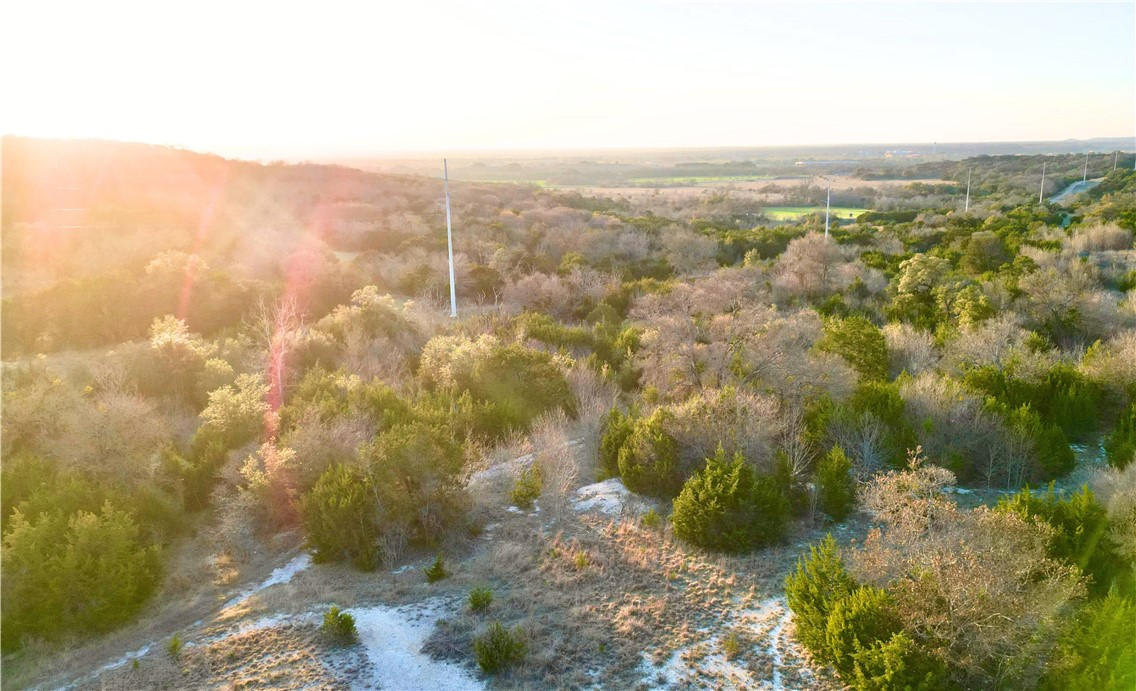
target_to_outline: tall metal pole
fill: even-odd
[[[1043,166],[1041,178],[1041,184],[1039,192],[1039,204],[1043,203],[1044,192],[1045,178],[1045,174],[1046,162],[1043,162]]]
[[[826,206],[825,227],[825,238],[829,237],[829,231],[831,200],[831,186],[828,187]]]
[[[450,196],[448,188],[448,163],[444,158],[444,184],[446,208],[447,233],[449,266],[449,279],[451,310],[451,318],[457,318],[455,276],[453,253]]]
[[[1089,154],[1086,154],[1085,158],[1084,169],[1083,182],[1087,182],[1087,171],[1089,159]]]
[[[968,170],[968,175],[964,213],[968,213],[969,209],[969,201],[971,185],[971,179],[972,169]]]
[[[1118,156],[1119,154],[1119,150],[1118,150],[1114,152],[1114,164],[1112,170],[1115,171],[1117,167]]]

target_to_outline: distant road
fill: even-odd
[[[1049,201],[1056,204],[1064,205],[1079,193],[1086,191],[1098,185],[1103,178],[1100,178],[1091,180],[1074,182],[1059,193],[1050,197]]]

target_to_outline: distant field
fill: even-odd
[[[775,179],[775,175],[761,175],[748,174],[744,175],[702,176],[671,177],[665,176],[631,178],[626,181],[630,184],[639,185],[661,184],[666,185],[692,185],[719,182],[746,182]]]
[[[766,207],[763,211],[767,217],[775,221],[791,221],[815,213],[824,213],[824,207]],[[851,219],[869,211],[870,209],[845,207],[831,207],[831,217],[837,219]]]

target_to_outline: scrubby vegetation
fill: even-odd
[[[717,454],[707,462],[706,466],[687,481],[673,504],[672,522],[677,536],[696,545],[712,549],[735,552],[746,551],[779,539],[784,532],[790,505],[773,477],[760,475],[747,464],[744,457],[738,452],[731,461],[727,460],[723,449],[719,447]]]
[[[338,606],[332,605],[325,614],[320,630],[334,645],[345,645],[353,643],[357,640],[358,636],[354,617],[349,613],[341,611]]]
[[[1032,495],[1028,489],[990,511],[986,506],[961,511],[941,493],[955,479],[945,470],[920,464],[917,456],[909,469],[880,476],[864,490],[865,504],[881,526],[872,530],[863,545],[842,555],[831,535],[811,551],[785,583],[801,642],[820,659],[833,665],[844,682],[855,688],[933,688],[1001,685],[1034,688],[1092,678],[1115,689],[1132,680],[1131,658],[1136,652],[1136,621],[1115,618],[1132,607],[1132,562],[1120,566],[1108,544],[1112,527],[1087,488],[1069,499]],[[1083,636],[1090,627],[1105,637],[1096,653],[1085,655]],[[1106,540],[1101,551],[1085,550],[1083,541]],[[983,624],[997,618],[998,626]]]
[[[841,190],[840,204],[872,211],[825,227],[819,215],[773,223],[760,208],[815,204],[823,190],[807,183],[752,192],[604,197],[518,185],[455,184],[455,274],[462,316],[449,320],[445,236],[438,181],[323,166],[262,165],[129,145],[107,166],[83,146],[5,139],[2,474],[3,646],[9,656],[65,647],[112,630],[192,587],[173,565],[191,544],[212,562],[242,564],[294,534],[319,564],[339,562],[382,576],[413,557],[415,586],[468,599],[467,619],[488,609],[502,622],[454,624],[438,654],[474,658],[487,674],[512,668],[523,686],[554,666],[538,648],[552,638],[538,612],[521,623],[509,592],[527,580],[586,593],[573,606],[633,639],[653,627],[625,622],[660,605],[601,590],[629,573],[669,589],[687,588],[686,556],[709,555],[743,575],[768,552],[783,553],[827,530],[843,537],[816,545],[784,584],[798,642],[852,688],[1064,688],[1131,685],[1136,524],[1136,172],[1118,170],[1064,207],[1026,196],[1014,176],[1041,165],[1041,157],[983,158],[931,166],[946,182],[869,186],[881,170],[860,170],[867,190]],[[598,481],[610,536],[685,555],[662,567],[643,556],[632,570],[567,530],[580,487]],[[51,227],[57,183],[29,171],[49,153],[77,186],[104,182],[82,236]],[[530,522],[531,559],[503,550],[501,571],[481,581],[466,575],[464,559],[487,543],[495,516]],[[957,207],[959,178],[973,168],[976,183],[969,213]],[[734,640],[728,657],[749,661],[748,641]],[[1070,159],[1050,157],[1057,178],[1069,176]]]
[[[488,674],[495,674],[522,661],[527,651],[524,634],[520,629],[510,630],[505,627],[499,622],[492,622],[483,633],[474,640],[474,652],[479,667]]]

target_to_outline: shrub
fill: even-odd
[[[851,463],[840,446],[835,446],[820,461],[815,478],[818,503],[821,510],[836,521],[841,521],[848,515],[855,502],[855,486],[851,473]]]
[[[603,421],[603,431],[600,443],[599,476],[597,479],[601,481],[610,477],[620,476],[619,463],[620,452],[633,431],[634,419],[632,415],[622,413],[618,407],[613,407]]]
[[[1044,481],[1064,475],[1073,469],[1076,463],[1076,458],[1061,427],[1055,424],[1046,424],[1028,405],[1024,405],[1006,415],[1007,422],[1012,432],[1027,440],[1032,440],[1034,466],[1032,476]]]
[[[912,691],[929,691],[945,688],[945,666],[940,659],[928,653],[905,632],[899,632],[884,640],[880,640],[868,647],[858,650],[854,655],[854,665],[851,677],[843,680],[853,688],[865,691],[890,691],[894,689],[902,689]]]
[[[434,583],[447,578],[450,574],[446,571],[442,554],[438,553],[432,565],[423,570],[425,574],[428,583]]]
[[[469,392],[474,401],[490,405],[494,412],[477,431],[486,437],[501,438],[511,431],[527,429],[534,418],[546,411],[561,407],[570,415],[575,415],[577,402],[562,372],[549,354],[515,344],[502,345],[492,336],[483,336],[476,341],[455,337],[436,337],[427,344],[422,354],[419,375],[429,387],[454,393]]]
[[[421,421],[394,426],[379,435],[359,451],[381,510],[381,526],[408,526],[416,536],[429,540],[437,537],[443,527],[459,516],[462,508],[462,491],[460,477],[464,452],[451,427]]]
[[[796,570],[786,581],[786,594],[796,625],[798,637],[808,650],[820,660],[833,665],[844,683],[855,689],[882,691],[894,689],[938,689],[944,686],[945,667],[941,661],[914,641],[904,629],[902,620],[891,597],[879,588],[857,585],[844,569],[834,539],[829,535],[820,545],[811,547],[809,557],[799,562]]]
[[[889,360],[886,340],[880,329],[863,317],[855,316],[844,319],[832,318],[826,321],[824,337],[817,342],[816,347],[820,350],[833,353],[845,359],[865,380],[887,381]]]
[[[166,648],[167,655],[173,660],[178,660],[181,652],[184,646],[184,642],[179,634],[174,634],[167,643]]]
[[[649,417],[636,420],[633,429],[626,442],[619,451],[618,465],[624,484],[634,492],[668,499],[676,496],[682,488],[684,479],[679,468],[678,447],[676,441],[662,428],[667,415],[666,410],[659,409]]]
[[[647,513],[642,516],[641,521],[644,527],[652,529],[658,529],[662,524],[663,520],[653,506]]]
[[[1136,403],[1132,403],[1121,415],[1114,430],[1106,439],[1104,444],[1109,464],[1122,470],[1136,458]]]
[[[308,542],[314,550],[316,561],[351,560],[358,568],[369,570],[377,566],[375,542],[380,532],[375,518],[376,510],[375,500],[368,479],[352,467],[344,465],[335,465],[326,470],[301,502],[301,512]]]
[[[574,556],[574,564],[577,570],[584,570],[589,564],[589,559],[586,551],[580,550]]]
[[[485,631],[474,639],[474,651],[478,664],[483,671],[489,674],[494,674],[508,667],[518,664],[524,659],[527,649],[524,633],[519,627],[511,631],[499,622],[492,622]]]
[[[1041,681],[1041,688],[1053,691],[1069,689],[1136,689],[1136,602],[1114,592],[1102,599],[1088,603],[1061,633],[1053,659]]]
[[[1015,513],[1026,519],[1035,516],[1045,521],[1055,529],[1047,549],[1049,556],[1079,567],[1085,574],[1091,576],[1090,590],[1099,595],[1103,595],[1116,585],[1126,594],[1133,591],[1132,567],[1119,552],[1119,547],[1108,529],[1108,511],[1095,497],[1087,486],[1077,493],[1067,497],[1057,495],[1052,483],[1047,493],[1037,493],[1027,487],[1014,496],[1003,498],[996,507],[999,511]]]
[[[741,643],[737,634],[735,631],[731,631],[722,639],[722,648],[724,657],[728,660],[734,660],[741,652]]]
[[[7,521],[2,554],[2,625],[4,647],[13,648],[28,636],[52,640],[70,634],[107,631],[132,617],[154,590],[160,577],[160,558],[157,546],[146,547],[142,542],[139,527],[130,513],[116,509],[108,500],[98,514],[81,510],[70,513],[57,509],[37,513],[29,520],[18,507]]]
[[[860,586],[844,597],[834,601],[826,623],[826,646],[833,665],[845,680],[853,676],[856,664],[856,654],[878,642],[890,639],[892,635],[902,631],[902,625],[887,592],[870,586]]]
[[[513,487],[510,494],[513,504],[522,509],[530,509],[536,499],[540,496],[542,489],[542,480],[539,468],[535,464],[521,470],[519,474],[514,480]]]
[[[733,461],[727,462],[724,451],[720,446],[716,456],[708,461],[706,467],[688,480],[673,503],[672,523],[677,536],[684,540],[709,549],[731,552],[741,552],[781,539],[788,517],[788,501],[772,477],[759,474],[748,465],[740,454],[735,454]]]
[[[493,598],[493,594],[490,589],[483,587],[478,587],[471,590],[468,598],[470,611],[479,612],[486,610],[491,605]]]
[[[788,604],[793,614],[799,640],[815,657],[828,663],[832,659],[827,645],[827,628],[828,618],[836,602],[850,594],[856,586],[854,580],[847,574],[835,540],[830,534],[818,545],[811,546],[809,556],[798,561],[795,571],[787,577],[785,585]]]
[[[334,645],[347,645],[355,642],[358,637],[354,616],[340,610],[337,605],[332,605],[326,613],[320,630]]]

